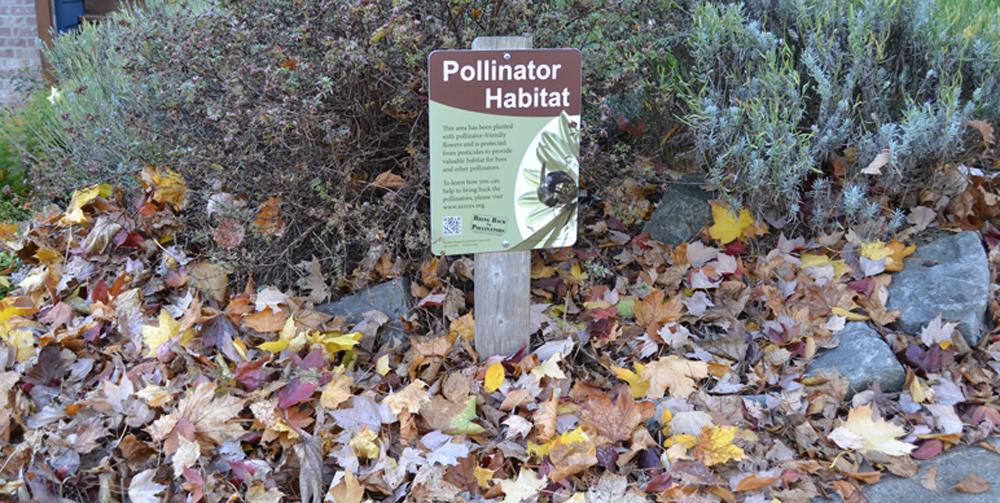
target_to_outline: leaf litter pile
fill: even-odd
[[[897,314],[886,308],[887,286],[927,227],[980,229],[994,266],[1000,257],[995,186],[981,175],[949,195],[929,196],[910,213],[910,227],[888,242],[864,240],[850,232],[796,239],[713,202],[714,224],[688,245],[666,246],[606,215],[589,214],[579,246],[535,254],[532,271],[532,344],[509,358],[475,355],[470,258],[431,258],[410,275],[415,307],[400,321],[371,310],[358,324],[314,309],[329,296],[316,263],[303,264],[302,292],[255,286],[250,278],[232,292],[238,272],[187,253],[173,239],[185,201],[184,180],[171,170],[146,168],[141,199],[130,201],[106,184],[77,191],[67,208],[42,211],[24,230],[5,229],[5,243],[26,265],[9,276],[13,289],[0,305],[0,446],[0,498],[27,501],[323,501],[350,503],[365,501],[699,501],[796,502],[838,494],[849,503],[863,499],[861,489],[888,473],[913,477],[917,464],[958,445],[982,443],[1000,424],[998,331],[986,335],[976,349],[966,346],[951,320],[934,320],[918,338],[893,330]],[[850,389],[842,375],[805,372],[816,353],[835,344],[833,334],[852,321],[866,321],[878,329],[907,369],[902,393]],[[990,483],[972,474],[956,486],[937,488],[932,471],[920,483],[941,491],[983,492]],[[384,256],[371,269],[385,279],[405,269]],[[404,325],[406,341],[383,336],[387,321]],[[650,206],[641,189],[633,185],[631,207]]]

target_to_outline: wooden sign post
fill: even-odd
[[[579,51],[568,49],[532,50],[532,37],[482,37],[474,40],[471,50],[434,51],[428,58],[429,78],[431,232],[432,250],[435,254],[475,253],[475,347],[480,356],[510,355],[530,341],[530,253],[531,249],[570,246],[576,241],[580,103],[581,59]]]
[[[483,253],[475,254],[474,283],[475,349],[482,356],[511,354],[530,342],[530,284],[531,250],[524,251]],[[533,47],[532,37],[479,37],[474,40],[472,46],[473,50],[499,49],[529,49]]]

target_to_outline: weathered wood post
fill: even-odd
[[[531,251],[513,251],[475,254],[474,282],[475,304],[474,308],[475,324],[475,349],[481,356],[500,355],[509,355],[530,341],[530,285]],[[472,49],[476,50],[531,49],[533,45],[531,37],[480,37],[473,40]]]

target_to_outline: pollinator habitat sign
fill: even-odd
[[[434,254],[462,254],[572,246],[577,236],[582,55],[576,49],[539,49],[535,50],[442,50],[429,55],[429,91],[431,235]]]

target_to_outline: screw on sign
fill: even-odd
[[[531,37],[484,37],[474,40],[472,50],[435,51],[428,57],[429,91],[432,251],[436,254],[476,254],[475,287],[476,350],[482,355],[511,354],[529,343],[530,249],[573,246],[577,236],[582,56],[576,49],[531,49]]]

